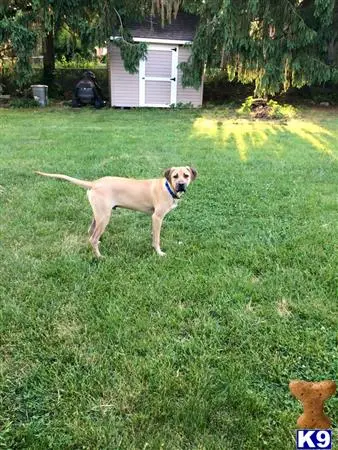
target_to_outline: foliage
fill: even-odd
[[[252,105],[254,101],[254,97],[253,96],[249,96],[241,106],[238,111],[239,113],[248,114],[251,112]]]
[[[273,119],[290,119],[296,116],[296,109],[291,105],[284,104],[280,104],[276,101],[271,99],[272,100],[267,101],[264,113],[264,118]],[[241,115],[254,115],[253,107],[254,101],[258,100],[251,96],[249,96],[237,111]]]
[[[56,60],[56,68],[59,69],[94,69],[99,67],[103,67],[97,59],[91,59],[91,60],[84,58],[80,55],[79,54],[75,54],[73,58],[71,60],[67,60],[65,56],[63,56],[58,60]]]
[[[80,54],[83,59],[90,59],[91,53],[88,48],[81,44],[81,40],[78,34],[71,30],[67,24],[64,24],[61,29],[56,31],[55,38],[55,55],[57,60],[61,60],[63,58],[69,61]]]
[[[30,58],[35,47],[37,38],[37,34],[32,28],[32,11],[17,10],[16,12],[10,11],[6,15],[4,6],[0,6],[0,68],[7,64],[7,58],[15,58],[15,63],[13,67],[18,86],[21,87],[28,83],[32,74],[32,68],[30,62]]]
[[[23,97],[22,98],[18,97],[20,98],[15,98],[10,101],[10,106],[14,108],[33,108],[38,107],[40,106],[38,101],[33,98]]]
[[[201,80],[204,64],[201,59],[197,58],[190,57],[188,61],[179,63],[179,67],[182,71],[182,85],[185,87],[191,86],[198,90],[201,84]]]
[[[338,7],[333,0],[283,0],[279,2],[272,0],[208,0],[200,2],[186,0],[182,5],[186,10],[196,14],[201,18],[192,49],[192,55],[186,70],[185,84],[189,83],[195,85],[197,80],[196,73],[201,75],[205,64],[209,67],[221,67],[228,72],[230,80],[235,78],[244,83],[255,82],[255,95],[274,94],[291,86],[297,87],[336,80],[338,75],[337,68],[328,56],[330,46],[337,40],[338,18]]]
[[[297,112],[295,108],[291,105],[286,104],[280,105],[277,101],[270,99],[267,104],[270,109],[270,116],[271,118],[282,119],[290,119],[296,116]]]
[[[76,83],[82,78],[84,71],[83,67],[77,68],[66,68],[56,68],[55,73],[55,84],[56,88],[52,94],[48,88],[48,97],[60,100],[68,100],[72,98],[73,93]],[[95,73],[97,81],[101,88],[105,100],[109,100],[109,91],[108,72],[106,66],[97,66],[93,67],[87,67]],[[4,93],[15,97],[19,94],[13,78],[10,73],[6,76],[0,78],[0,82],[4,83]],[[43,84],[43,70],[41,69],[34,69],[31,84]]]
[[[194,107],[194,105],[190,102],[182,103],[184,102],[178,102],[175,104],[171,104],[170,107],[172,109],[193,109]]]
[[[132,0],[76,0],[67,1],[59,0],[35,0],[28,3],[21,0],[7,0],[0,7],[0,43],[2,41],[0,58],[7,57],[11,49],[15,58],[15,62],[18,84],[23,85],[31,81],[32,71],[29,59],[38,41],[44,42],[45,52],[44,65],[49,72],[48,77],[53,79],[54,63],[54,52],[60,56],[69,57],[81,48],[82,56],[95,46],[105,45],[107,40],[114,30],[118,29],[123,20],[133,20],[140,19],[151,12],[151,1],[145,0],[136,3]],[[122,54],[127,58],[145,55],[145,45],[136,45],[134,50],[122,49]],[[132,71],[135,66],[126,64]]]
[[[244,83],[255,83],[255,95],[270,95],[290,87],[299,87],[338,80],[337,59],[334,55],[338,36],[338,5],[332,0],[283,0],[279,2],[272,0],[206,0],[202,2],[194,0],[169,0],[163,1],[141,0],[137,2],[133,0],[74,0],[67,2],[60,0],[35,0],[29,3],[18,0],[7,0],[0,11],[0,37],[3,51],[8,52],[9,45],[16,56],[16,71],[19,85],[26,83],[31,75],[29,60],[38,37],[51,43],[55,36],[61,47],[56,50],[68,58],[81,48],[83,53],[97,45],[103,45],[112,34],[122,36],[113,43],[120,47],[125,67],[129,72],[136,72],[139,58],[146,58],[146,45],[134,43],[128,33],[128,23],[145,18],[151,14],[160,14],[163,23],[172,20],[180,7],[199,17],[199,24],[192,48],[192,55],[188,62],[182,64],[184,85],[198,86],[205,66],[212,68],[220,67],[227,72],[230,80],[236,79]]]
[[[132,37],[128,34],[122,31],[123,34],[119,37],[117,37],[111,41],[115,45],[120,48],[121,57],[123,61],[125,70],[130,73],[134,73],[138,72],[139,61],[142,59],[146,59],[147,51],[147,43],[137,43],[133,42]]]
[[[241,83],[236,79],[232,81],[229,81],[229,77],[225,71],[218,68],[216,69],[209,69],[205,71],[203,82],[203,103],[204,105],[210,102],[217,104],[229,104],[230,102],[234,102],[240,104],[249,96],[253,94],[254,90],[254,84],[245,84]]]

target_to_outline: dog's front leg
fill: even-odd
[[[160,244],[160,233],[163,220],[164,216],[164,214],[155,211],[153,215],[152,216],[152,244],[154,248],[158,255],[163,256],[165,256],[165,253],[161,251]]]

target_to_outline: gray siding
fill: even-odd
[[[124,69],[123,62],[120,55],[120,49],[114,45],[109,45],[109,51],[108,58],[110,82],[111,102],[111,106],[124,107],[139,107],[139,73],[130,74]],[[146,76],[170,76],[171,72],[171,61],[169,61],[167,52],[150,50],[146,64]],[[164,82],[155,82],[147,81],[145,89],[146,103],[166,103],[170,104],[170,83]],[[177,97],[177,103],[190,103],[194,106],[202,106],[203,85],[197,90],[191,87],[183,88],[181,82],[182,75],[180,70],[178,70]],[[179,45],[178,50],[178,64],[189,59],[190,49]]]
[[[109,53],[110,75],[111,102],[111,106],[137,107],[139,104],[139,74],[130,74],[124,69],[123,62],[120,55],[120,49],[114,45],[110,45]]]
[[[147,54],[147,58],[145,66],[145,76],[154,77],[171,77],[172,65],[172,58],[171,51],[167,51],[149,50]]]
[[[170,104],[171,83],[166,81],[154,81],[146,80],[145,85],[145,104],[165,104],[169,106]]]
[[[198,90],[191,87],[183,87],[181,81],[182,77],[182,73],[178,68],[178,74],[177,97],[177,103],[181,102],[182,103],[192,103],[192,105],[196,107],[202,105],[203,95],[203,83]],[[178,53],[178,63],[187,61],[190,55],[190,49],[186,47],[179,46]]]

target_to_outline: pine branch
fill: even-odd
[[[121,40],[127,45],[133,46],[136,45],[128,41],[124,38],[124,28],[123,23],[121,17],[119,13],[115,7],[113,7],[113,8],[115,12],[118,17],[120,24],[120,35],[122,35],[117,38]]]

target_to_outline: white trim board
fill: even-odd
[[[183,45],[187,45],[192,44],[192,41],[188,40],[169,39],[149,38],[138,38],[136,37],[132,39],[136,42],[144,42],[149,43],[164,44]],[[121,36],[110,36],[110,40],[112,41],[116,39],[121,39]]]
[[[171,44],[173,45],[165,44],[149,44],[147,50],[152,51],[150,50],[165,51],[169,51],[174,49],[172,48],[178,48],[177,45]]]
[[[145,106],[145,59],[140,59],[139,64],[139,106]]]
[[[155,107],[153,108],[170,108],[171,105],[169,104],[148,104],[141,106],[146,108],[150,107],[149,108]]]
[[[177,68],[178,64],[178,47],[174,47],[174,49],[171,48],[172,60],[171,75],[175,80],[176,81],[171,81],[171,101],[170,99],[171,104],[172,104],[176,105],[177,101],[177,90],[178,72]]]

